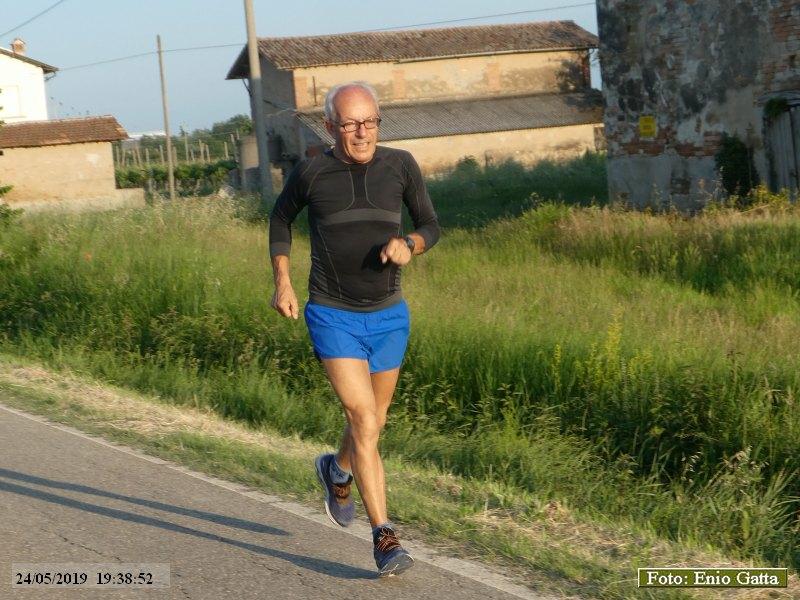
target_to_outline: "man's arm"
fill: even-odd
[[[418,164],[410,153],[405,153],[403,160],[404,171],[406,179],[403,199],[416,230],[409,235],[415,241],[413,255],[420,254],[434,246],[440,237],[440,230],[437,217]]]
[[[291,283],[289,271],[289,257],[291,246],[291,224],[298,214],[306,204],[305,199],[300,190],[300,164],[290,175],[283,190],[277,199],[270,217],[269,232],[269,246],[275,289],[270,305],[283,316],[296,319],[299,317],[299,304]]]
[[[391,238],[382,249],[380,255],[382,263],[392,262],[402,267],[409,262],[412,256],[421,254],[434,245],[439,240],[440,230],[437,218],[418,165],[410,153],[405,152],[401,157],[404,186],[403,201],[406,206],[416,230],[408,235],[414,242],[413,253],[409,248],[404,238]]]
[[[425,249],[425,239],[419,233],[411,233],[407,237],[414,239],[414,248],[413,252],[410,251],[404,238],[391,238],[381,251],[380,256],[382,264],[389,262],[402,266],[408,263],[413,255],[417,255],[423,253]]]
[[[275,289],[271,303],[272,307],[276,309],[282,316],[298,319],[299,315],[299,304],[291,283],[289,272],[289,257],[286,255],[277,255],[272,257],[272,264]]]

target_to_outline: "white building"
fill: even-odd
[[[48,120],[45,86],[45,76],[53,74],[57,71],[55,67],[30,58],[25,55],[25,43],[19,39],[15,39],[10,50],[0,47],[0,120],[8,123]]]

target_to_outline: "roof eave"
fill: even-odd
[[[570,46],[556,47],[538,48],[497,51],[490,51],[474,53],[465,53],[449,55],[441,55],[426,57],[417,57],[405,59],[400,59],[393,61],[399,64],[430,61],[446,59],[487,56],[518,54],[526,54],[571,51],[580,51],[594,49],[598,47],[597,45],[586,45],[582,46]]]
[[[395,59],[371,60],[356,60],[336,62],[321,62],[297,64],[277,64],[262,52],[261,56],[271,61],[277,70],[288,71],[297,69],[360,64],[369,64],[386,63],[403,64],[460,58],[500,55],[525,54],[571,51],[581,51],[597,49],[599,44],[587,45],[507,50],[501,51],[489,51],[474,53],[466,53]]]
[[[73,140],[56,137],[49,138],[45,143],[24,141],[20,143],[11,142],[0,145],[3,149],[26,148],[32,148],[90,143],[102,143],[118,141],[129,139],[129,135],[125,129],[116,119],[113,115],[100,115],[100,116],[73,118],[50,120],[24,121],[13,123],[8,123],[3,126],[6,132],[18,127],[22,128],[40,125],[56,125],[64,122],[87,121],[112,121],[115,132],[99,136],[93,139],[79,140]],[[0,143],[2,140],[2,134],[0,134]]]
[[[243,79],[248,77],[249,68],[244,61],[247,48],[246,44],[242,49],[229,70],[228,74],[226,76],[226,80],[230,80]],[[260,52],[259,52],[260,56],[264,55]]]
[[[28,63],[41,68],[45,74],[55,73],[59,70],[58,68],[48,64],[11,51],[4,48],[0,48],[0,54]]]

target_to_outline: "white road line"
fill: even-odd
[[[32,414],[1,404],[0,409],[132,456],[182,473],[216,486],[272,506],[296,516],[367,541],[372,542],[371,529],[366,524],[356,523],[345,529],[332,524],[324,513],[295,502],[288,502],[279,497],[262,493],[247,486],[227,481],[192,470],[170,461],[148,455],[138,450],[91,435],[72,427],[53,422],[44,417]],[[421,543],[405,540],[404,545],[417,560],[525,600],[556,600],[556,596],[544,596],[514,582],[504,575],[497,573],[478,563],[469,560],[447,557]]]

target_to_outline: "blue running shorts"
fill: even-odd
[[[304,315],[317,359],[340,358],[354,358],[367,360],[371,373],[389,370],[399,367],[402,363],[407,345],[410,327],[409,311],[406,302],[404,300],[392,306],[373,312],[358,312],[330,307],[310,302],[305,305]]]

